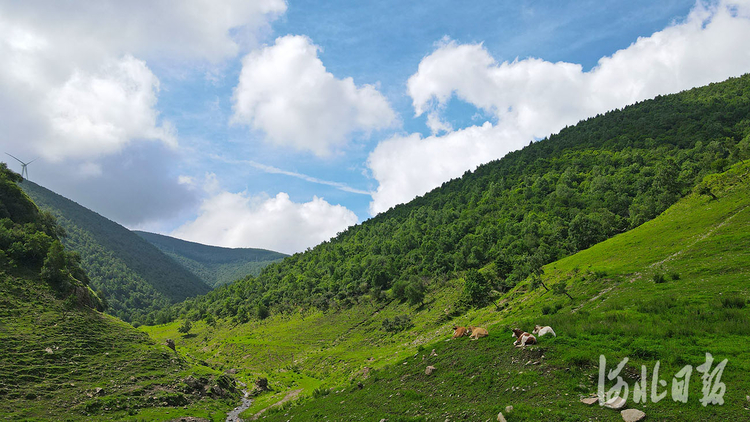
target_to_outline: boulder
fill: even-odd
[[[255,388],[258,390],[263,391],[267,391],[269,390],[267,378],[258,378],[255,382]]]
[[[581,399],[581,402],[589,406],[594,404],[598,402],[598,398],[596,397],[588,397],[590,398],[585,398]]]
[[[621,410],[621,415],[624,421],[625,422],[637,422],[641,421],[645,419],[646,415],[643,411],[636,409],[627,409],[622,411]]]
[[[507,421],[502,412],[499,412],[497,417],[497,421],[500,422],[507,422]]]
[[[427,375],[431,375],[434,370],[436,370],[437,369],[433,366],[427,366],[425,370],[425,374]]]
[[[176,351],[176,346],[174,340],[170,339],[166,339],[165,341],[165,345],[170,348],[174,351]]]
[[[506,405],[505,412],[507,413],[511,413],[513,410],[514,409],[512,405],[508,405],[507,407]]]

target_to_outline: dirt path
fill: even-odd
[[[250,420],[256,420],[266,411],[274,407],[280,406],[285,403],[296,398],[303,390],[302,389],[298,389],[289,392],[283,399],[263,409],[254,415]]]

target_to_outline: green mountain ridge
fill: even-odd
[[[298,309],[339,310],[372,300],[377,302],[395,297],[417,301],[441,279],[462,276],[464,272],[486,267],[489,283],[483,289],[505,292],[543,266],[635,227],[659,215],[707,175],[725,170],[729,165],[750,156],[750,74],[723,82],[653,99],[588,119],[466,174],[425,195],[350,228],[329,241],[265,268],[258,277],[248,278],[148,316],[149,321],[163,322],[189,314],[191,319],[207,317],[233,318],[240,323],[270,312],[288,313]]]
[[[39,207],[52,213],[67,234],[62,240],[66,247],[80,254],[82,266],[91,280],[91,286],[105,297],[109,304],[109,312],[128,322],[139,323],[143,315],[187,298],[208,292],[211,288],[199,278],[148,242],[124,227],[74,202],[28,180],[24,180],[19,185]]]
[[[211,246],[179,239],[168,236],[135,230],[133,232],[155,246],[165,254],[171,257],[200,278],[211,287],[215,287],[235,281],[249,275],[257,276],[263,268],[269,264],[279,261],[289,255],[268,250],[252,248],[230,248]]]

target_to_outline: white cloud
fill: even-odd
[[[49,123],[50,134],[39,142],[39,150],[47,160],[59,160],[69,157],[85,157],[111,154],[120,150],[134,139],[144,139],[159,140],[172,147],[176,147],[177,143],[174,131],[169,122],[158,123],[158,114],[155,109],[159,82],[143,61],[127,56],[120,60],[107,62],[97,74],[88,74],[76,71],[62,87],[52,89],[42,104],[42,113]]]
[[[417,134],[392,138],[381,143],[369,156],[368,164],[379,185],[371,203],[371,213],[375,214],[430,190],[480,164],[500,157],[527,144],[532,138],[542,138],[584,118],[661,94],[672,93],[750,72],[750,13],[750,1],[726,1],[710,6],[698,3],[684,22],[674,24],[648,37],[640,38],[627,48],[600,59],[596,67],[585,73],[581,65],[563,62],[553,63],[535,58],[498,63],[481,44],[460,44],[444,39],[435,51],[421,61],[417,72],[408,80],[408,93],[412,98],[416,116],[427,112],[433,133],[440,129],[438,115],[453,95],[497,117],[497,124],[471,127],[443,135],[424,138]]]
[[[357,222],[357,217],[353,212],[340,205],[332,205],[323,199],[316,196],[310,202],[298,203],[291,201],[288,194],[281,192],[274,197],[249,195],[245,193],[235,193],[220,191],[212,194],[202,202],[199,215],[194,221],[188,222],[171,233],[172,236],[205,244],[228,247],[249,247],[269,249],[286,253],[299,252],[329,239]],[[215,180],[208,176],[209,182],[213,185]]]
[[[395,120],[395,114],[383,95],[372,85],[356,86],[352,78],[338,79],[326,70],[318,55],[319,49],[309,38],[302,36],[285,36],[277,39],[274,45],[250,53],[243,60],[243,66],[238,85],[235,89],[233,122],[247,125],[266,134],[267,140],[281,146],[290,146],[300,150],[308,150],[323,157],[347,141],[347,137],[354,132],[367,132],[392,126]]]
[[[168,1],[131,3],[112,0],[93,2],[1,2],[0,7],[0,56],[4,57],[0,71],[0,124],[8,135],[0,140],[0,146],[28,155],[41,155],[48,159],[80,158],[87,159],[119,152],[128,144],[143,140],[158,140],[172,146],[176,144],[175,132],[167,122],[160,120],[156,107],[159,82],[144,60],[166,63],[177,60],[182,66],[188,62],[212,65],[238,54],[245,44],[253,46],[256,34],[267,29],[269,22],[287,9],[284,0],[234,1]]]

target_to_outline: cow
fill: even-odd
[[[539,325],[536,325],[532,333],[540,337],[545,336],[543,335],[550,334],[554,336],[552,337],[556,337],[556,334],[553,329],[549,326],[545,326],[543,327]]]
[[[513,335],[517,340],[513,343],[517,347],[524,347],[527,345],[536,344],[536,337],[533,335],[523,331],[519,329],[513,329]]]
[[[471,334],[470,337],[473,340],[477,340],[478,338],[488,336],[488,332],[485,328],[469,326],[468,329]]]
[[[456,339],[456,338],[468,335],[469,333],[466,327],[461,327],[453,326],[454,333],[452,337],[452,339]]]

